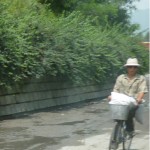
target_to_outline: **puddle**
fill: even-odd
[[[0,128],[0,149],[2,148],[4,144],[11,143],[19,140],[19,141],[23,140],[21,141],[25,141],[31,138],[30,137],[30,136],[26,134],[26,129],[28,128],[17,127],[13,127],[15,128]]]
[[[108,111],[108,109],[97,109],[95,110],[90,110],[84,112],[86,113],[104,113]]]
[[[93,133],[97,133],[97,130],[78,130],[72,133],[74,134],[81,135],[90,134],[91,135]]]
[[[5,141],[8,140],[12,140],[16,138],[16,137],[23,138],[28,138],[26,135],[26,137],[21,135],[24,133],[26,133],[26,129],[27,129],[29,128],[15,127],[11,128],[7,128],[1,127],[0,130],[0,141],[3,139],[5,139]]]
[[[57,124],[53,124],[49,123],[48,124],[44,123],[44,124],[40,122],[34,122],[34,126],[49,126],[62,125],[73,125],[81,123],[84,123],[88,120],[90,119],[84,119],[86,120],[77,121],[65,122]]]
[[[0,143],[0,149],[3,150],[22,150],[24,149],[29,150],[33,149],[32,150],[34,149],[35,150],[35,149],[42,150],[46,148],[48,146],[52,145],[56,145],[61,142],[61,140],[68,138],[69,138],[69,136],[55,137],[49,137],[35,136],[34,138],[29,140],[17,141]]]
[[[0,139],[0,143],[2,143],[6,141],[4,139]]]
[[[0,127],[0,135],[3,133],[18,132],[21,132],[26,130],[27,129],[29,128],[23,127],[18,127],[8,128]]]
[[[66,122],[58,124],[56,125],[73,125],[81,123],[85,123],[85,121],[74,121],[70,122]]]

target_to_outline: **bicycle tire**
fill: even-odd
[[[113,150],[111,149],[116,150],[117,150],[118,146],[119,146],[119,142],[121,130],[121,122],[117,122],[117,123],[114,128],[111,135],[109,145],[109,150]]]
[[[124,135],[123,146],[123,150],[130,150],[131,145],[133,137],[132,136],[127,134],[125,130],[124,131]],[[126,134],[126,135],[125,136],[125,134]]]

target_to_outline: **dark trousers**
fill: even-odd
[[[133,119],[135,115],[135,113],[138,107],[137,106],[135,107],[130,108],[129,115],[128,114],[128,119],[126,121],[126,130],[130,132],[133,131],[134,131],[134,120]]]

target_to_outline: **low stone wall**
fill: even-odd
[[[108,96],[111,91],[113,85],[111,84],[102,86],[93,84],[85,85],[80,86],[74,85],[65,81],[58,80],[54,80],[45,78],[46,79],[32,80],[30,82],[24,83],[22,87],[18,87],[14,86],[14,88],[9,91],[1,91],[0,94],[0,116],[12,115],[13,114],[31,111],[37,110],[54,106],[62,105],[87,100],[101,98]]]

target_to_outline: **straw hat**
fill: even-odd
[[[124,66],[140,66],[140,64],[138,64],[138,62],[137,58],[129,58]]]

